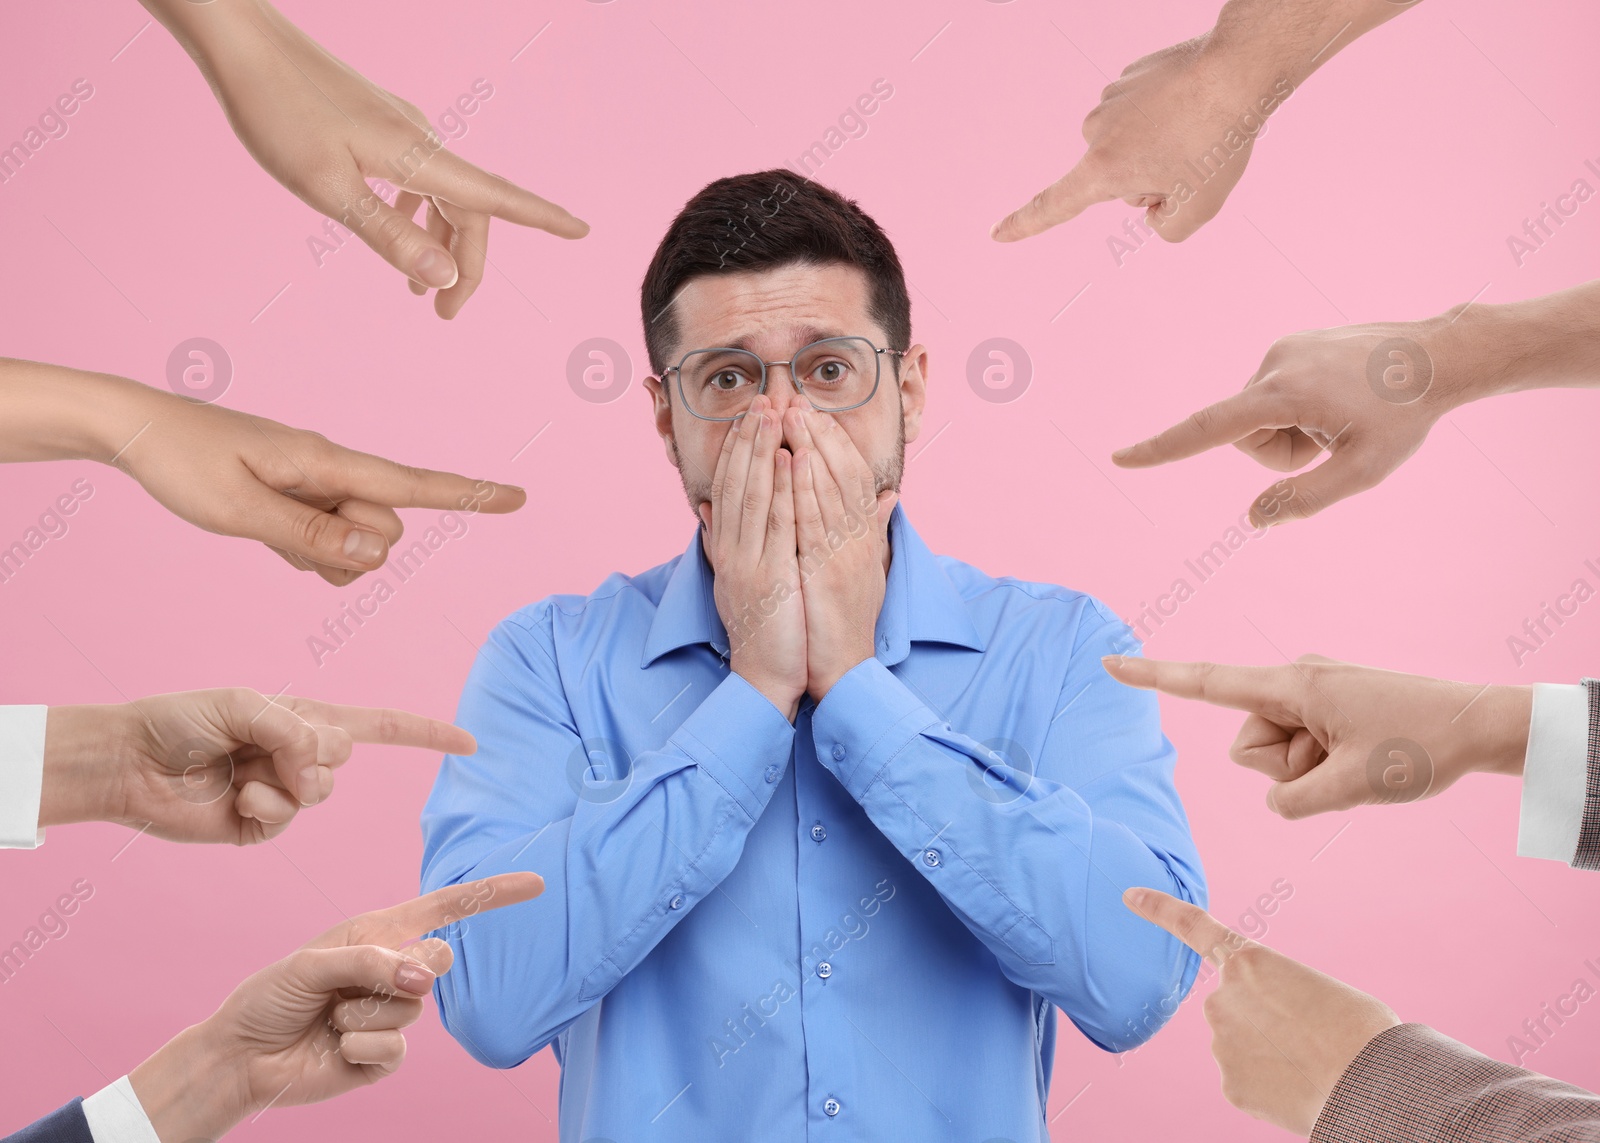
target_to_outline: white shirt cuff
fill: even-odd
[[[1588,787],[1587,739],[1589,719],[1588,696],[1584,685],[1533,684],[1533,700],[1523,783],[1517,847],[1518,856],[1550,859],[1570,863],[1575,855]]]
[[[47,707],[42,705],[0,706],[0,848],[35,848],[44,841],[44,831],[38,827],[42,781]]]
[[[82,1109],[95,1143],[162,1143],[126,1075],[116,1082],[83,1100]]]

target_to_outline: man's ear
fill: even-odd
[[[656,431],[663,442],[667,458],[675,467],[677,465],[670,392],[663,380],[654,376],[647,376],[642,385],[651,398]]]
[[[926,398],[928,355],[925,347],[920,344],[913,344],[900,361],[899,385],[902,408],[904,439],[908,442],[914,441],[919,435]]]

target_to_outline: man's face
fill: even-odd
[[[748,349],[766,361],[788,361],[800,347],[828,336],[862,336],[887,349],[887,334],[869,317],[870,283],[858,267],[837,264],[818,266],[797,263],[765,270],[702,276],[688,281],[673,303],[682,337],[669,356],[673,365],[689,350],[725,346]],[[877,476],[878,489],[900,489],[905,444],[918,436],[925,397],[926,349],[914,344],[900,362],[897,383],[893,357],[883,353],[878,391],[864,406],[832,414]],[[665,445],[669,460],[678,468],[692,511],[710,501],[713,476],[724,438],[738,423],[705,421],[684,409],[675,372],[665,379],[647,378],[644,384],[652,396],[657,430]],[[768,366],[767,396],[779,421],[790,405],[809,406],[790,381],[788,366]]]

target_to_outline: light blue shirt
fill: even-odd
[[[457,959],[435,988],[443,1023],[477,1060],[512,1068],[550,1043],[561,1065],[560,1139],[882,1143],[887,1140],[1043,1141],[1058,1008],[1098,1046],[1123,1051],[1148,1039],[1191,987],[1199,958],[1120,902],[1125,887],[1151,886],[1204,905],[1204,877],[1173,782],[1174,750],[1160,729],[1155,694],[1122,686],[1105,674],[1100,656],[1137,649],[1127,627],[1087,594],[986,574],[928,550],[897,506],[889,523],[893,553],[874,657],[844,675],[819,705],[804,699],[795,725],[731,669],[698,532],[683,556],[636,576],[610,575],[591,596],[553,596],[507,617],[481,648],[457,716],[480,744],[473,757],[446,756],[423,816],[425,890],[515,869],[541,872],[548,887],[536,902],[472,917],[445,932]]]

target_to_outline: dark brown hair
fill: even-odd
[[[889,337],[889,348],[906,350],[910,341],[910,302],[901,263],[885,232],[852,200],[782,168],[718,179],[692,197],[673,220],[656,251],[641,285],[641,306],[646,346],[652,370],[657,373],[675,362],[667,357],[676,350],[681,334],[672,302],[687,282],[702,275],[766,269],[796,263],[816,265],[842,264],[859,267],[869,279],[869,313]]]

